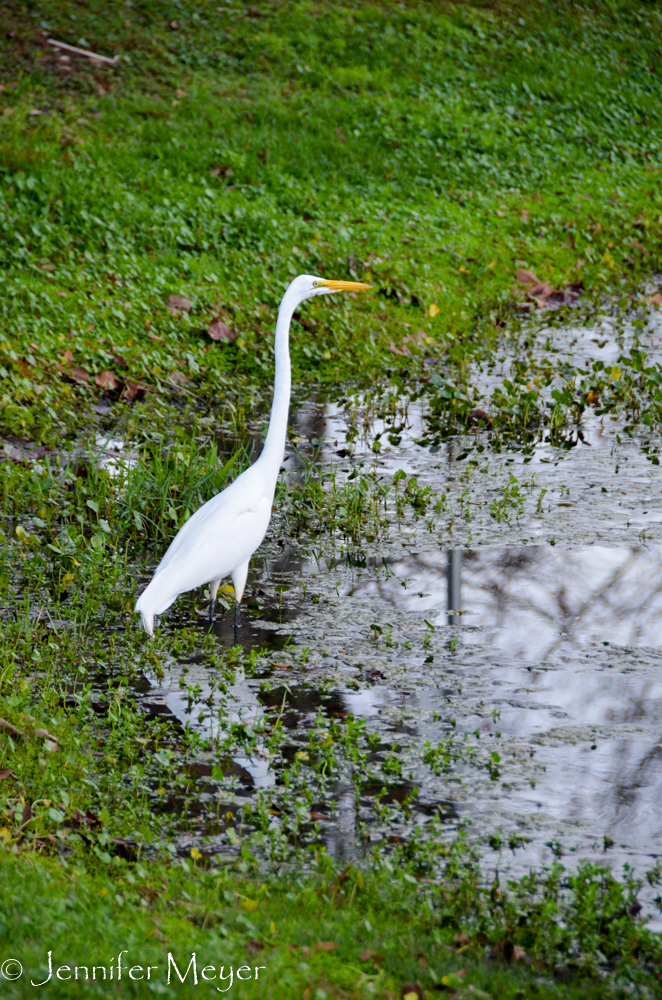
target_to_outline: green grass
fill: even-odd
[[[152,644],[138,632],[132,614],[138,575],[149,570],[178,525],[241,468],[267,418],[273,368],[271,332],[283,287],[299,271],[371,280],[375,293],[356,299],[316,300],[303,307],[291,330],[295,388],[300,398],[320,386],[348,404],[350,449],[360,432],[358,388],[388,428],[371,446],[396,445],[408,400],[426,404],[426,443],[434,448],[463,428],[478,403],[490,412],[493,447],[528,447],[540,432],[561,438],[597,393],[601,412],[623,412],[634,429],[660,425],[661,374],[635,342],[611,371],[571,369],[532,359],[514,274],[524,265],[558,288],[584,283],[575,321],[591,322],[609,299],[618,317],[645,327],[641,282],[662,263],[661,9],[653,3],[388,4],[138,2],[121,5],[41,2],[3,4],[0,109],[0,428],[7,450],[47,446],[35,462],[1,464],[0,717],[15,728],[0,731],[0,818],[1,960],[14,955],[36,972],[49,946],[64,964],[90,955],[101,965],[125,946],[139,964],[197,952],[237,963],[252,950],[269,973],[234,992],[246,997],[398,997],[406,981],[468,997],[652,996],[659,992],[660,946],[628,912],[637,884],[588,867],[577,877],[542,872],[518,886],[487,886],[463,848],[448,858],[417,842],[367,871],[342,874],[308,848],[299,804],[335,763],[351,761],[360,782],[368,776],[369,739],[352,719],[313,733],[303,759],[288,762],[273,798],[222,826],[236,855],[233,864],[208,872],[202,859],[171,859],[171,837],[198,823],[190,808],[197,791],[185,767],[205,745],[200,734],[143,715],[131,687],[145,674],[163,677],[171,660],[195,655],[214,667],[219,692],[258,657],[219,648],[189,624],[201,594],[185,597]],[[287,536],[317,537],[320,544],[370,545],[395,523],[447,512],[447,499],[396,476],[388,491],[366,465],[344,484],[327,471],[278,485],[276,524]],[[493,365],[503,348],[521,352],[517,376],[483,402],[471,384],[471,362]],[[531,481],[496,483],[491,516],[508,521],[537,496]],[[48,36],[123,58],[112,70],[73,58],[70,73],[43,41]],[[135,447],[135,464],[112,475],[98,467],[93,442],[115,436]],[[429,765],[445,769],[461,751],[480,768],[495,766],[477,747],[464,751],[452,741],[424,749]],[[218,751],[221,760],[258,736],[229,726]],[[205,328],[219,314],[239,335],[233,343],[212,343]],[[265,866],[270,848],[272,866],[289,865],[287,878],[256,874],[253,853]],[[270,806],[283,811],[283,837],[268,844]],[[277,722],[258,734],[277,753],[283,738]],[[191,312],[171,314],[168,297],[189,295]],[[2,995],[25,996],[26,981],[5,982]],[[119,380],[114,390],[94,384],[108,370]],[[121,981],[123,995],[146,995],[145,987]],[[568,309],[543,315],[552,325],[568,321]],[[71,996],[73,986],[50,984],[50,996]],[[471,517],[461,495],[449,517]],[[552,405],[543,404],[538,386],[553,386]],[[393,751],[382,772],[402,766]],[[176,816],[163,806],[174,788]],[[391,641],[375,627],[375,644]]]
[[[117,863],[106,871],[74,861],[56,863],[36,856],[8,857],[0,868],[2,961],[13,958],[21,963],[24,974],[13,983],[3,981],[3,996],[20,997],[30,994],[29,982],[42,983],[48,975],[48,951],[52,952],[53,977],[46,988],[48,997],[68,997],[81,988],[93,995],[147,996],[153,991],[166,996],[205,996],[229,985],[229,966],[233,966],[234,986],[229,996],[283,998],[398,998],[413,990],[423,996],[446,990],[458,997],[495,997],[518,1000],[528,997],[607,998],[655,995],[660,957],[659,939],[637,926],[629,914],[637,889],[635,882],[623,888],[606,869],[587,865],[569,877],[559,864],[540,876],[481,888],[480,872],[461,842],[447,859],[444,881],[438,885],[417,881],[414,865],[386,863],[371,872],[329,870],[263,882],[250,874],[251,856],[247,851],[236,872],[196,867],[194,859],[166,866]],[[74,967],[105,967],[107,977],[114,964],[114,986],[100,985],[103,973],[85,987],[60,980],[75,976]],[[191,969],[182,986],[171,966],[171,986],[167,984],[170,952],[182,978],[195,952],[198,985]],[[150,965],[152,984],[131,980],[126,970],[133,967],[136,980]],[[122,950],[125,973],[117,983],[117,955]],[[225,982],[219,984],[219,966],[224,965]],[[246,981],[237,983],[237,968]]]
[[[139,3],[90,11],[74,3],[8,4],[4,65],[12,84],[1,95],[2,234],[5,385],[0,410],[6,432],[52,440],[82,427],[92,391],[65,382],[55,367],[67,347],[92,376],[112,368],[124,379],[142,380],[159,393],[172,370],[188,376],[202,401],[238,405],[248,383],[267,393],[272,360],[269,332],[284,284],[299,271],[371,278],[378,294],[358,302],[316,302],[305,307],[292,335],[297,377],[330,382],[381,378],[385,368],[415,376],[417,348],[409,342],[412,361],[389,350],[420,329],[431,338],[432,355],[447,347],[450,370],[495,348],[499,330],[514,313],[511,292],[519,260],[556,286],[582,281],[590,303],[611,290],[627,305],[642,275],[660,264],[660,11],[652,4],[546,5],[540,9],[431,5],[232,5]],[[83,60],[66,76],[43,40],[44,34],[124,55],[117,69],[97,69]],[[210,345],[203,330],[220,308],[240,335],[234,346]],[[182,319],[168,316],[167,297],[189,293],[193,311]]]

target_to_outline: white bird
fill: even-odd
[[[275,372],[273,401],[267,436],[261,456],[229,486],[198,509],[178,532],[156,570],[151,582],[137,600],[135,611],[141,614],[143,628],[152,637],[154,632],[154,617],[166,611],[180,594],[207,584],[210,588],[210,617],[221,580],[230,575],[235,595],[235,627],[247,578],[250,559],[263,540],[270,522],[276,483],[284,453],[291,389],[291,370],[289,350],[289,332],[293,312],[302,302],[311,297],[340,291],[368,289],[368,284],[339,280],[326,280],[312,275],[300,275],[290,283],[280,304],[275,335]]]

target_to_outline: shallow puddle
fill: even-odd
[[[387,527],[375,538],[355,544],[332,534],[315,544],[303,529],[298,540],[275,515],[267,542],[253,562],[239,629],[234,631],[232,609],[218,611],[211,625],[191,604],[175,606],[160,624],[174,631],[182,621],[212,633],[221,652],[240,647],[243,658],[226,690],[218,685],[218,670],[203,656],[171,664],[170,671],[138,696],[145,711],[193,726],[207,741],[198,758],[185,764],[196,795],[172,795],[162,807],[189,817],[179,839],[184,854],[195,845],[207,855],[236,856],[235,827],[251,832],[245,809],[267,809],[269,828],[290,831],[297,844],[322,844],[337,858],[355,858],[375,848],[452,834],[463,824],[484,841],[488,864],[519,873],[560,853],[648,870],[662,853],[662,733],[662,679],[662,477],[638,438],[624,433],[622,420],[587,412],[560,447],[542,437],[528,452],[491,452],[486,432],[476,429],[438,447],[421,447],[426,425],[425,401],[393,401],[388,415],[365,398],[303,401],[292,409],[296,435],[284,461],[285,482],[296,483],[302,471],[332,466],[341,485],[359,468],[385,483],[399,469],[444,502],[402,517],[390,499]],[[594,329],[538,330],[532,350],[588,365],[595,360],[616,365],[625,335],[607,321]],[[512,359],[505,354],[501,365],[475,374],[479,391],[487,396],[509,373]],[[317,766],[325,732],[335,751],[329,773]],[[502,499],[514,481],[527,501],[509,507]],[[646,347],[652,356],[660,351],[660,328],[651,324]],[[289,774],[298,760],[307,779],[289,791]],[[268,738],[277,728],[283,737],[276,752]]]
[[[662,852],[662,822],[658,804],[662,790],[662,689],[658,651],[662,643],[662,548],[589,546],[566,550],[544,546],[517,546],[418,553],[357,568],[354,560],[340,559],[330,568],[309,557],[296,566],[282,604],[245,614],[244,633],[270,649],[251,678],[240,671],[224,696],[213,690],[213,671],[203,662],[174,665],[168,683],[144,696],[145,707],[169,713],[214,738],[234,723],[254,728],[278,716],[287,740],[276,758],[258,741],[251,754],[233,753],[226,766],[235,779],[231,795],[201,771],[198,814],[205,816],[215,801],[225,823],[204,822],[180,837],[183,851],[195,844],[208,853],[225,855],[227,828],[237,822],[237,812],[261,793],[281,794],[281,771],[309,747],[309,736],[321,716],[327,725],[361,719],[369,736],[370,777],[358,780],[348,759],[339,759],[334,778],[307,808],[310,818],[298,832],[341,858],[350,858],[380,844],[383,848],[423,835],[432,818],[431,836],[469,822],[472,833],[521,844],[516,854],[486,848],[490,863],[521,873],[531,864],[551,860],[552,851],[648,870]],[[450,765],[435,772],[435,759],[425,755],[452,739]],[[221,641],[232,642],[230,611],[212,625]],[[302,582],[318,589],[316,602],[302,596]],[[289,576],[280,559],[275,576],[281,582]],[[185,685],[197,692],[194,699],[179,685],[185,669]],[[258,573],[268,590],[269,567]],[[277,612],[290,620],[279,624]]]

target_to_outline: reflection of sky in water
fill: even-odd
[[[570,551],[544,546],[500,547],[454,552],[452,559],[461,566],[449,591],[449,554],[442,552],[426,552],[389,563],[388,574],[362,578],[350,591],[355,595],[373,595],[400,608],[440,613],[430,619],[436,624],[446,624],[449,610],[463,612],[452,616],[452,623],[464,627],[458,638],[464,644],[486,644],[488,630],[491,649],[515,661],[534,662],[574,649],[588,650],[597,643],[658,647],[662,645],[662,546],[610,548],[594,545]],[[474,633],[465,627],[481,629]]]
[[[451,675],[462,687],[462,711],[457,713],[457,731],[490,735],[498,728],[503,747],[523,747],[539,767],[534,788],[526,779],[475,791],[458,807],[466,816],[486,816],[492,825],[519,823],[528,835],[531,827],[544,829],[523,855],[533,863],[558,823],[584,854],[606,834],[617,843],[609,859],[627,860],[662,850],[662,733],[662,681],[655,651],[662,643],[662,548],[585,546],[572,552],[545,545],[411,554],[378,571],[365,573],[347,589],[354,597],[371,598],[379,604],[421,613],[438,627],[450,624],[458,641]],[[379,683],[356,690],[336,689],[334,706],[376,725],[387,737],[398,730],[397,716],[404,710],[407,729],[421,747],[427,739],[435,745],[443,734],[435,720],[448,717],[447,695],[458,689],[413,684],[408,692],[389,686],[385,676]],[[206,716],[199,728],[213,734],[216,726],[204,700],[210,693],[206,666],[190,666],[186,682],[201,684],[202,698],[190,707],[183,691],[166,692],[166,704],[182,722],[196,720],[199,710]],[[227,709],[230,720],[250,724],[263,717],[265,709],[256,683],[238,674],[228,693]],[[295,711],[304,727],[320,703],[313,688],[303,690],[294,676],[287,711]],[[235,759],[261,788],[275,784],[266,752]],[[414,778],[425,794],[427,770],[421,765]],[[338,822],[347,823],[340,788]],[[490,713],[499,712],[497,727]],[[273,696],[280,705],[282,693]]]
[[[425,552],[390,562],[388,569],[365,574],[346,589],[356,596],[371,597],[379,604],[420,612],[437,627],[451,625],[457,643],[452,674],[462,685],[463,714],[458,713],[458,728],[468,733],[501,733],[501,744],[529,754],[540,767],[533,788],[528,780],[508,779],[508,785],[474,796],[461,808],[470,816],[482,816],[493,825],[517,823],[534,841],[513,864],[537,863],[547,855],[543,845],[556,825],[564,841],[576,845],[578,856],[593,856],[617,865],[629,861],[644,869],[662,849],[662,677],[657,650],[662,646],[662,546],[609,548],[592,545],[568,551],[552,546],[487,547],[471,551]],[[423,740],[432,738],[429,722],[433,712],[444,713],[445,699],[437,688],[421,688],[407,696],[406,707]],[[606,858],[601,853],[604,835],[616,843]],[[499,711],[497,724],[491,718],[492,709]]]

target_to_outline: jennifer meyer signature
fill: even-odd
[[[120,981],[123,977],[133,980],[156,980],[165,977],[168,984],[177,982],[176,976],[180,983],[188,982],[196,985],[200,982],[221,981],[229,985],[215,987],[220,993],[231,989],[235,977],[241,981],[258,979],[260,971],[266,971],[266,967],[261,966],[253,967],[245,965],[240,967],[207,965],[198,971],[198,958],[196,952],[192,953],[187,967],[181,971],[171,953],[167,953],[167,966],[150,966],[132,965],[128,959],[122,959],[129,954],[124,950],[108,965],[62,965],[56,967],[50,950],[47,955],[47,969],[29,981],[34,988],[43,987],[52,980],[109,981]],[[0,967],[0,979],[15,980],[22,978],[24,974],[23,965],[16,959],[11,958],[3,961]]]

